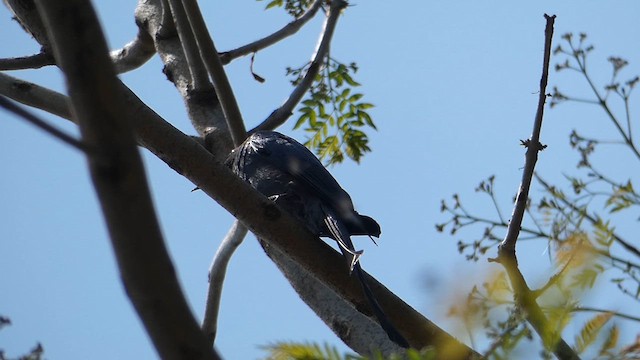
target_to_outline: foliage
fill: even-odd
[[[618,179],[602,170],[593,156],[594,152],[607,142],[595,137],[584,136],[574,129],[569,136],[569,143],[579,154],[576,175],[564,175],[568,183],[564,186],[552,185],[537,172],[534,179],[546,193],[540,198],[527,200],[528,225],[522,225],[519,241],[534,240],[547,242],[551,261],[550,270],[555,272],[541,288],[533,291],[533,298],[543,310],[549,319],[541,339],[543,359],[550,357],[548,346],[574,320],[576,312],[594,312],[573,339],[573,348],[576,353],[604,359],[636,359],[639,352],[638,342],[623,348],[619,344],[619,327],[615,321],[621,319],[640,323],[640,318],[607,309],[588,308],[580,305],[581,296],[604,282],[619,294],[640,301],[640,250],[618,233],[615,224],[621,220],[620,214],[637,214],[640,209],[640,197],[631,178]],[[605,119],[612,124],[620,138],[616,145],[637,161],[640,157],[633,133],[633,121],[630,114],[630,97],[639,79],[637,75],[625,81],[618,80],[628,61],[618,57],[609,57],[612,73],[609,82],[601,87],[596,86],[586,66],[588,56],[595,48],[587,42],[587,35],[581,34],[576,38],[571,34],[562,35],[563,43],[554,49],[554,55],[566,57],[556,65],[556,71],[575,71],[584,78],[593,95],[592,99],[576,98],[554,87],[550,107],[569,102],[576,102],[595,105],[604,111]],[[467,326],[479,323],[492,343],[485,355],[489,358],[502,359],[510,358],[517,346],[524,346],[532,340],[532,330],[513,299],[518,296],[507,283],[505,274],[501,272],[483,284],[481,288],[473,287],[465,303],[454,306],[449,315],[459,317]],[[443,223],[436,224],[436,230],[454,235],[464,228],[482,227],[481,235],[474,240],[458,240],[458,251],[471,261],[477,261],[500,243],[508,224],[499,207],[495,190],[495,176],[490,176],[476,187],[476,192],[487,196],[495,212],[495,216],[477,215],[464,207],[459,196],[455,193],[450,201],[442,200],[440,210],[450,218]],[[629,169],[637,168],[637,163],[629,163]]]
[[[357,73],[358,67],[354,62],[347,65],[327,56],[323,70],[317,75],[306,99],[302,101],[302,105],[298,110],[300,115],[293,129],[303,128],[310,136],[304,145],[314,150],[318,157],[328,165],[342,162],[345,155],[358,163],[363,155],[371,150],[368,144],[368,137],[362,129],[366,127],[377,129],[367,110],[373,107],[372,103],[362,102],[363,94],[354,92],[352,89],[361,85],[352,78],[352,73]],[[291,82],[295,87],[302,79],[310,63],[300,68],[287,68],[287,75],[291,75],[295,78]]]
[[[362,356],[354,354],[340,354],[336,348],[327,344],[323,346],[312,343],[305,344],[280,342],[275,344],[263,347],[268,353],[265,359],[270,360],[365,360],[432,360],[436,359],[436,352],[432,349],[425,349],[421,351],[410,349],[405,354],[401,354],[385,357],[379,353],[369,356]]]
[[[268,9],[280,7],[284,7],[285,11],[290,15],[294,17],[299,17],[311,4],[313,0],[270,0],[264,9]],[[264,0],[257,0],[262,1]]]
[[[364,95],[353,90],[361,85],[353,79],[353,75],[359,70],[356,63],[345,64],[327,55],[324,59],[323,67],[314,80],[310,89],[298,110],[299,116],[293,129],[301,128],[309,135],[304,145],[311,149],[327,166],[342,162],[347,157],[354,161],[359,162],[364,154],[371,151],[367,134],[363,131],[366,127],[377,129],[367,109],[373,108],[373,104],[361,101]],[[270,0],[265,9],[282,8],[291,16],[298,17],[304,13],[314,1],[308,0]],[[298,68],[287,67],[285,75],[293,77],[291,81],[292,85],[296,86],[302,81],[313,62],[309,62]]]

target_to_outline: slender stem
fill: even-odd
[[[288,98],[282,106],[275,110],[259,125],[249,132],[252,133],[261,130],[272,130],[283,124],[292,114],[294,109],[311,86],[321,68],[328,53],[335,28],[340,14],[343,9],[347,7],[347,2],[343,0],[333,0],[331,4],[328,15],[325,22],[321,36],[310,65],[304,77],[294,89]]]
[[[55,64],[55,60],[54,60],[52,55],[48,53],[40,52],[40,53],[33,55],[21,57],[9,58],[0,59],[0,70],[4,71],[7,70],[35,69]]]
[[[640,317],[618,312],[615,312],[608,310],[597,308],[584,306],[580,306],[571,309],[572,312],[591,312],[610,313],[617,317],[633,321],[640,322]]]
[[[592,224],[597,224],[599,219],[598,217],[587,213],[585,210],[579,208],[574,204],[564,198],[560,197],[555,197],[559,200],[566,206],[570,207],[574,211],[578,212]],[[613,232],[612,235],[616,242],[617,242],[627,250],[640,258],[640,250]],[[551,191],[552,187],[545,181],[540,177],[536,174],[536,180],[540,182],[547,191]]]
[[[248,54],[257,52],[274,44],[299,31],[309,20],[313,18],[325,0],[315,0],[304,13],[294,20],[275,32],[263,38],[246,45],[240,47],[220,54],[221,60],[223,64],[227,64],[237,58],[248,55]]]
[[[611,111],[607,104],[606,100],[600,94],[598,90],[588,74],[586,68],[586,57],[582,57],[582,62],[579,55],[574,55],[579,67],[579,71],[584,75],[587,82],[596,97],[598,102],[614,125],[626,143],[630,148],[637,158],[640,159],[640,153],[631,140],[631,135],[626,133],[625,132],[621,125]],[[570,45],[573,51],[573,54],[577,54],[576,50],[570,42]]]
[[[217,331],[217,323],[219,311],[221,294],[228,264],[234,252],[242,242],[246,235],[248,230],[242,223],[236,220],[223,240],[218,249],[213,259],[209,272],[209,284],[204,317],[202,323],[202,328],[211,346],[214,344]]]
[[[528,286],[524,277],[518,267],[516,252],[516,245],[527,204],[528,195],[535,168],[538,154],[543,148],[539,141],[546,98],[546,88],[548,80],[548,73],[555,16],[549,16],[545,14],[546,23],[545,32],[545,47],[542,73],[540,84],[538,105],[531,138],[523,143],[527,148],[525,163],[522,179],[506,235],[499,247],[497,261],[503,265],[509,277],[518,306],[527,313],[527,320],[543,340],[549,338],[548,320],[537,303],[535,295]],[[554,344],[548,344],[559,359],[580,359],[573,349],[561,338],[560,334],[555,334],[558,338]]]
[[[53,136],[83,152],[87,153],[91,151],[88,146],[83,142],[60,130],[54,127],[39,117],[15,104],[4,96],[0,96],[0,107],[4,107],[4,108]]]

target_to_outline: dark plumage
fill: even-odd
[[[293,139],[277,132],[261,131],[250,135],[244,142],[230,154],[226,162],[235,174],[290,213],[302,220],[313,233],[336,240],[349,265],[349,272],[354,271],[360,280],[364,292],[372,308],[382,327],[393,341],[404,347],[408,347],[407,341],[402,337],[388,320],[378,304],[366,282],[358,261],[363,251],[356,251],[350,238],[351,235],[366,235],[378,237],[381,233],[379,224],[370,217],[355,212],[350,196],[346,193],[318,159],[305,147]]]

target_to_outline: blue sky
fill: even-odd
[[[507,215],[520,178],[524,152],[518,141],[529,137],[536,108],[543,49],[544,13],[557,15],[555,45],[565,32],[586,32],[596,48],[590,62],[596,81],[603,85],[611,72],[606,57],[619,54],[632,62],[622,76],[640,74],[637,17],[640,3],[631,0],[611,2],[587,1],[488,2],[466,1],[355,2],[341,17],[333,43],[332,56],[344,62],[357,61],[361,70],[356,74],[366,101],[377,105],[371,112],[379,131],[370,133],[372,150],[359,165],[346,163],[330,169],[352,197],[359,212],[375,217],[383,228],[378,248],[364,238],[356,244],[365,251],[362,266],[408,303],[441,326],[468,342],[460,325],[445,316],[454,296],[465,294],[497,265],[467,262],[456,251],[457,236],[437,233],[433,224],[447,220],[439,211],[439,200],[459,192],[470,208],[480,213],[490,211],[491,204],[472,190],[481,180],[496,173],[499,204]],[[153,358],[155,353],[121,286],[106,231],[82,155],[22,121],[2,112],[0,126],[0,255],[0,314],[12,318],[13,325],[0,331],[0,347],[13,357],[40,341],[48,358]],[[217,347],[229,359],[256,359],[265,353],[258,347],[278,341],[312,341],[345,347],[301,301],[250,235],[232,259],[224,289]],[[202,317],[210,259],[233,219],[202,192],[191,192],[193,185],[143,150],[155,203],[165,237],[187,298],[198,319]],[[254,70],[268,81],[260,85],[251,76],[248,57],[234,61],[227,69],[248,128],[258,123],[284,100],[291,88],[283,73],[286,66],[301,66],[312,54],[321,25],[319,17],[294,37],[257,55]],[[561,181],[563,172],[573,172],[578,156],[568,147],[568,133],[577,126],[592,134],[612,138],[615,134],[598,108],[570,103],[546,112],[541,139],[548,147],[540,157],[538,169],[548,180]],[[263,11],[264,3],[251,1],[203,2],[204,11],[217,46],[222,51],[247,43],[284,25],[289,19],[278,10]],[[162,64],[155,58],[139,70],[121,76],[145,102],[182,131],[193,134],[178,94],[161,72]],[[96,4],[111,47],[118,48],[134,37],[133,1],[112,1]],[[0,58],[33,54],[40,48],[11,20],[7,9],[0,6]],[[524,273],[532,287],[543,283],[552,271],[542,243],[519,248]],[[55,69],[10,73],[62,91],[62,79]],[[551,72],[550,85],[586,94],[584,80],[575,74]],[[629,304],[594,292],[584,297],[584,303],[610,307],[638,315]],[[599,155],[616,175],[631,176],[625,158],[609,161],[614,152]],[[51,122],[71,133],[78,133],[73,125],[51,116]],[[280,129],[304,141],[304,134],[292,132],[290,123]],[[635,337],[635,332],[626,331],[626,341]],[[568,329],[580,329],[579,321]],[[479,233],[465,233],[467,239]]]

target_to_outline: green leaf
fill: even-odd
[[[267,5],[264,10],[276,7],[282,7],[284,2],[283,0],[274,0],[267,4]]]
[[[351,96],[348,101],[352,103],[356,102],[361,99],[364,95],[359,93],[358,93]]]

